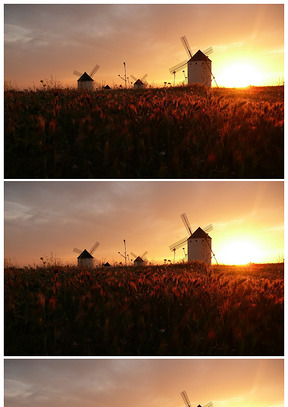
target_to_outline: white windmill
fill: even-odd
[[[206,86],[210,88],[212,79],[213,78],[217,87],[218,87],[214,76],[212,73],[212,61],[208,57],[213,51],[212,47],[208,48],[204,51],[199,50],[193,55],[186,36],[183,36],[180,38],[189,58],[185,60],[169,69],[170,73],[174,75],[174,85],[175,83],[175,76],[178,71],[183,70],[187,66],[187,72],[188,84],[201,84]]]
[[[137,255],[136,256],[133,252],[129,253],[134,257],[134,266],[144,266],[147,262],[148,261],[146,257],[147,251],[145,251],[141,256]]]
[[[146,87],[147,86],[147,82],[145,80],[148,75],[149,74],[145,74],[140,80],[139,78],[137,79],[134,75],[130,75],[131,78],[135,81],[133,86],[134,86],[135,89],[141,89]]]
[[[83,251],[74,247],[73,252],[79,253],[79,255],[77,258],[77,262],[78,266],[93,267],[94,265],[94,258],[92,255],[93,252],[98,248],[100,244],[99,242],[95,242],[91,249],[90,248],[89,253],[85,248]]]
[[[92,79],[95,73],[99,70],[100,66],[96,64],[92,70],[91,71],[89,75],[86,72],[82,73],[78,71],[75,71],[72,73],[80,78],[77,80],[78,84],[78,89],[91,90],[93,90],[93,84],[94,80]]]
[[[210,231],[214,228],[211,224],[202,229],[203,228],[198,227],[193,233],[187,216],[185,213],[181,214],[181,218],[185,226],[188,233],[188,236],[180,240],[169,246],[170,250],[174,252],[174,262],[176,250],[182,248],[187,244],[187,261],[201,261],[208,265],[211,265],[211,260],[212,254],[214,257],[217,264],[216,257],[212,250],[212,238],[206,233]]]
[[[186,407],[191,407],[191,404],[187,394],[186,391],[183,391],[180,393],[182,397]],[[203,406],[204,407],[213,407],[213,403],[211,402],[208,403]],[[196,407],[203,407],[200,404]]]

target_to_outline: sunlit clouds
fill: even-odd
[[[146,251],[149,262],[156,263],[163,263],[165,259],[173,261],[173,253],[169,250],[169,246],[188,235],[180,215],[185,212],[190,222],[192,230],[212,224],[214,229],[209,233],[212,239],[212,248],[219,263],[275,262],[283,261],[284,245],[283,240],[284,230],[283,215],[284,210],[283,181],[213,181],[123,181],[59,182],[18,182],[6,181],[5,186],[5,258],[20,265],[28,265],[39,264],[40,257],[53,255],[64,263],[76,264],[76,254],[72,252],[75,247],[89,250],[96,241],[101,243],[94,255],[98,262],[120,263],[123,259],[118,253],[123,251],[123,239],[126,240],[128,255],[132,252],[140,255]],[[184,251],[180,249],[175,252],[175,261],[184,261]]]
[[[219,86],[274,85],[282,83],[284,76],[284,6],[280,4],[227,5],[219,4],[192,4],[188,5],[164,4],[84,4],[57,4],[44,5],[34,4],[5,4],[5,24],[5,80],[21,87],[38,87],[41,80],[51,80],[51,76],[64,85],[75,86],[77,78],[73,74],[73,70],[89,72],[96,63],[101,66],[94,78],[99,84],[124,85],[118,75],[123,73],[123,61],[127,66],[127,75],[141,77],[147,73],[148,84],[163,86],[164,82],[173,82],[173,78],[168,69],[186,59],[187,55],[179,38],[185,34],[194,54],[198,49],[205,50],[212,45],[214,52],[211,56],[213,73]],[[183,72],[176,74],[176,83],[184,82]],[[246,72],[241,71],[242,64],[247,67]],[[226,75],[229,69],[229,81]]]
[[[180,392],[186,390],[191,402],[192,407],[212,401],[215,407],[242,407],[246,406],[257,407],[282,407],[284,403],[283,395],[284,391],[283,364],[282,360],[173,360],[131,360],[79,360],[38,360],[5,360],[5,406],[10,407],[35,407],[53,406],[57,407],[102,406],[148,407],[166,406],[171,407],[184,407]]]

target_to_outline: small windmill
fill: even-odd
[[[186,391],[183,391],[180,393],[186,406],[187,407],[191,407],[191,404],[187,394]],[[208,403],[203,406],[204,407],[213,407],[213,403],[211,402]],[[203,407],[200,404],[196,407]]]
[[[176,73],[186,67],[188,72],[188,84],[202,84],[210,88],[212,78],[213,78],[217,87],[218,87],[214,76],[212,73],[212,61],[208,57],[213,51],[212,47],[207,48],[204,52],[199,50],[193,55],[189,44],[186,36],[182,36],[181,40],[185,50],[189,58],[183,61],[169,69],[170,73],[174,75],[174,86],[175,84],[175,77]]]
[[[96,72],[99,70],[100,67],[97,63],[91,71],[89,75],[86,72],[82,73],[78,71],[75,71],[72,73],[80,78],[77,80],[78,84],[78,89],[93,90],[93,84],[94,80],[92,79]]]
[[[145,74],[140,80],[139,78],[137,79],[134,75],[130,75],[131,78],[135,81],[133,86],[135,87],[133,88],[140,89],[145,88],[147,86],[147,82],[145,80],[148,75],[149,74]]]
[[[144,266],[147,261],[146,257],[145,257],[148,252],[146,250],[141,256],[137,255],[136,256],[133,252],[129,253],[134,257],[134,266]]]
[[[79,255],[77,258],[77,260],[78,266],[93,267],[94,263],[94,258],[92,255],[94,251],[98,248],[100,244],[99,242],[95,242],[94,244],[89,251],[89,253],[85,248],[83,251],[74,247],[73,252],[79,253]]]
[[[208,265],[211,265],[211,260],[212,254],[214,257],[217,264],[216,257],[212,250],[212,240],[208,233],[209,231],[213,230],[213,226],[211,224],[202,229],[203,228],[198,227],[193,233],[187,216],[184,212],[182,215],[181,213],[181,218],[187,230],[188,236],[180,240],[169,246],[170,250],[174,252],[174,263],[175,259],[176,250],[184,247],[187,243],[188,261],[201,261]]]

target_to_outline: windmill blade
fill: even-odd
[[[90,73],[90,77],[92,77],[99,69],[101,67],[97,64],[96,64],[93,69],[92,69]]]
[[[205,50],[202,52],[207,56],[213,53],[213,49],[211,46],[209,47]]]
[[[183,391],[180,393],[183,399],[183,400],[187,407],[191,407],[190,401],[186,392],[187,391]]]
[[[187,238],[184,238],[180,240],[169,246],[169,249],[172,251],[177,250],[175,249],[180,248],[187,242]]]
[[[132,252],[129,253],[136,259],[138,256],[136,255]]]
[[[204,407],[213,407],[213,403],[211,402],[208,403],[203,406]]]
[[[76,76],[80,77],[84,74],[78,71],[73,71],[73,74]]]
[[[173,74],[184,68],[187,64],[188,60],[185,60],[169,69],[169,71],[172,75]]]
[[[83,250],[77,249],[79,248],[75,248],[74,247],[73,252],[75,252],[79,254],[81,254]]]
[[[136,83],[137,79],[134,75],[130,74],[130,76]]]
[[[205,241],[209,248],[212,255],[211,257],[213,256],[217,265],[218,265],[218,262],[216,258],[215,254],[212,249],[211,244],[211,242],[208,242],[208,239],[205,239]],[[204,405],[203,407],[205,407]],[[212,405],[213,407],[213,404]]]
[[[180,215],[183,222],[190,237],[192,234],[192,230],[187,216],[186,213],[184,213]]]
[[[148,252],[149,251],[146,251],[140,256],[143,260],[145,257]]]
[[[207,225],[204,229],[203,227],[204,232],[208,233],[209,232],[213,230],[213,226],[214,225],[211,224]]]
[[[149,74],[145,74],[140,80],[143,82],[144,80],[145,82],[145,80],[148,75]]]
[[[193,55],[192,54],[190,46],[186,37],[187,36],[182,36],[181,39],[183,45],[186,51],[189,58],[192,58]]]
[[[217,85],[216,79],[212,72],[210,67],[207,62],[206,60],[206,63],[207,67],[210,72],[211,76],[213,79],[218,89],[218,83]]]
[[[95,242],[91,249],[90,250],[89,254],[90,253],[91,254],[99,247],[100,243],[99,242]]]

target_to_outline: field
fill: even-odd
[[[41,267],[30,269],[5,268],[5,356],[35,355],[48,356],[94,355],[99,356],[136,356],[183,355],[208,356],[212,355],[281,356],[284,351],[284,264],[249,265],[245,267],[227,266],[212,266],[210,270],[200,263],[166,266],[78,269],[74,267]]]
[[[243,89],[213,89],[209,91],[199,86],[154,89],[103,90],[87,93],[83,93],[73,90],[44,90],[23,92],[12,90],[5,91],[4,105],[5,167],[5,178],[86,178],[118,178],[170,178],[174,179],[185,178],[284,178],[284,86],[254,87]]]

